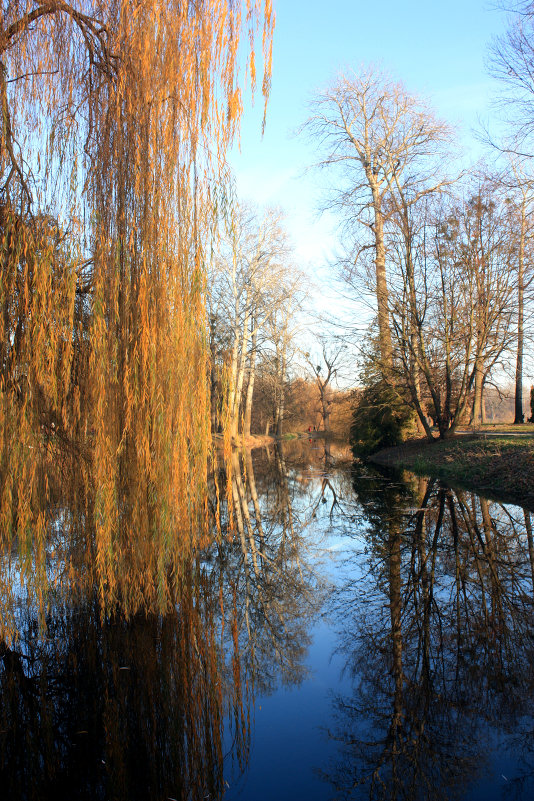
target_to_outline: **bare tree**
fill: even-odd
[[[225,406],[224,417],[231,438],[235,439],[240,431],[245,436],[250,435],[257,355],[266,342],[274,343],[275,349],[282,345],[273,337],[280,314],[285,315],[284,308],[292,306],[300,287],[300,275],[289,264],[290,249],[281,214],[278,210],[267,210],[261,218],[252,210],[243,206],[236,208],[231,217],[219,248],[212,261],[208,294],[210,311],[212,366],[212,392],[218,392],[217,364],[225,371],[221,381],[225,388],[219,401]]]
[[[534,186],[528,159],[510,155],[508,169],[498,177],[498,185],[505,196],[505,202],[509,208],[511,244],[515,255],[516,285],[516,315],[517,319],[516,338],[514,417],[514,424],[524,423],[523,396],[523,373],[525,330],[525,295],[532,281],[532,231],[534,208]]]
[[[405,200],[411,195],[417,197],[419,187],[426,186],[428,162],[433,160],[442,143],[449,138],[449,128],[436,119],[423,103],[408,93],[402,84],[394,82],[386,75],[372,67],[359,74],[341,74],[333,84],[318,95],[313,104],[313,114],[304,126],[318,142],[323,154],[318,166],[337,169],[340,181],[329,204],[342,212],[345,235],[355,243],[350,254],[351,274],[368,251],[374,254],[374,287],[377,305],[380,358],[384,372],[392,376],[393,354],[390,326],[389,296],[387,272],[387,248],[385,227],[390,215],[392,194],[403,188]],[[370,233],[370,239],[362,243],[358,232],[363,227]]]
[[[510,3],[502,4],[508,12],[513,12],[508,29],[503,36],[495,38],[490,48],[489,70],[501,83],[503,90],[497,101],[497,105],[501,110],[504,120],[508,123],[511,135],[506,143],[498,145],[498,149],[530,157],[534,155],[532,137],[534,130],[534,6],[530,0],[514,0]]]
[[[283,436],[286,411],[286,393],[288,369],[297,349],[294,343],[295,337],[299,327],[299,323],[296,317],[296,312],[300,302],[300,297],[296,293],[287,303],[277,309],[275,314],[269,318],[269,338],[273,347],[272,355],[273,375],[273,426],[277,437]]]
[[[331,408],[333,400],[332,393],[332,382],[337,375],[339,363],[345,348],[343,344],[335,346],[329,346],[325,338],[319,339],[320,351],[320,357],[313,359],[314,354],[305,353],[305,357],[306,361],[313,373],[319,392],[323,426],[324,431],[328,433],[330,430],[330,420]]]
[[[392,319],[398,362],[398,378],[406,387],[427,434],[432,436],[425,411],[430,412],[442,438],[457,429],[472,397],[475,419],[480,422],[483,416],[483,393],[484,383],[512,341],[514,283],[508,221],[502,209],[481,189],[465,203],[443,203],[437,209],[425,208],[422,219],[413,224],[413,272],[408,271],[402,254],[398,260],[391,300]]]

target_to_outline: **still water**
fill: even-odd
[[[343,449],[316,439],[235,455],[229,507],[236,533],[231,541],[223,530],[178,579],[177,603],[173,614],[102,620],[94,602],[51,598],[44,634],[34,611],[19,598],[15,613],[19,638],[12,644],[0,643],[0,799],[81,799],[270,801],[276,799],[528,799],[534,797],[534,543],[529,512],[445,487],[437,481],[385,473],[350,463]]]

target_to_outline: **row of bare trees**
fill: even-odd
[[[279,437],[283,430],[288,369],[295,351],[294,338],[297,326],[296,315],[304,296],[302,276],[291,261],[292,252],[280,210],[268,209],[262,213],[242,205],[234,209],[222,225],[222,230],[210,264],[208,291],[211,361],[211,399],[212,431],[224,430],[234,442],[238,435],[250,436],[256,378],[260,374],[263,393],[269,395],[266,429],[272,428]]]
[[[393,366],[393,375],[407,390],[427,434],[431,435],[427,414],[432,418],[442,437],[451,432],[470,415],[475,425],[484,421],[483,391],[487,381],[511,361],[519,340],[515,326],[522,287],[519,266],[519,243],[516,238],[516,209],[495,199],[494,187],[484,184],[466,199],[440,198],[438,207],[425,205],[420,215],[412,218],[410,236],[410,268],[402,248],[392,253],[389,305],[397,360]],[[516,401],[522,423],[522,385]]]
[[[345,253],[341,260],[342,274],[354,298],[371,298],[377,325],[375,361],[383,380],[416,411],[421,429],[431,438],[433,423],[444,438],[469,418],[476,424],[484,421],[484,388],[492,382],[513,378],[515,383],[515,423],[523,422],[523,374],[525,309],[531,277],[534,198],[534,177],[524,156],[509,152],[504,165],[469,173],[454,170],[453,133],[448,125],[437,119],[428,106],[382,72],[371,68],[359,74],[342,75],[316,99],[306,130],[320,146],[320,165],[336,176],[336,188],[327,203],[340,212]]]
[[[259,210],[243,204],[238,204],[223,220],[209,266],[208,285],[209,341],[210,345],[211,423],[213,432],[225,434],[230,442],[255,434],[273,434],[278,437],[286,433],[287,426],[297,430],[317,428],[330,432],[333,406],[347,400],[336,386],[336,378],[345,353],[346,344],[337,342],[325,333],[316,333],[304,328],[302,311],[307,297],[304,274],[294,265],[292,251],[282,212],[278,209]]]

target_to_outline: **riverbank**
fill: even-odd
[[[449,440],[440,440],[430,443],[425,440],[407,442],[395,448],[387,448],[373,455],[370,460],[378,464],[411,470],[417,474],[439,477],[451,485],[479,492],[499,500],[515,503],[534,511],[534,438],[530,433],[521,435],[504,433],[497,435],[483,432],[483,434],[461,434]]]

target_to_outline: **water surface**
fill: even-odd
[[[221,531],[178,579],[173,613],[101,619],[96,602],[88,594],[75,600],[51,596],[44,633],[35,610],[19,593],[15,614],[19,639],[1,645],[0,797],[8,799],[251,799],[528,799],[534,794],[533,635],[534,546],[529,512],[451,489],[433,480],[387,474],[340,459],[343,450],[316,439],[234,455],[234,475]],[[236,535],[228,538],[224,523],[232,515]]]

